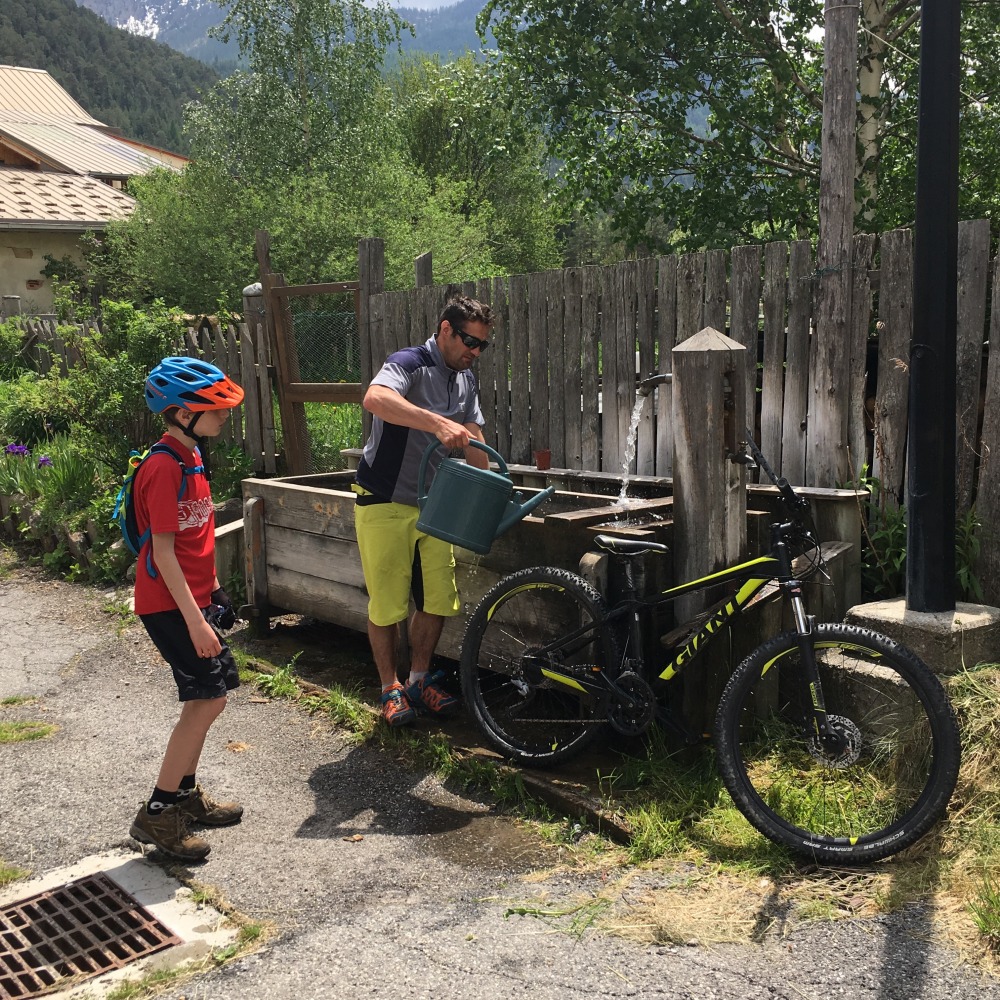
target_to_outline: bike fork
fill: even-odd
[[[807,736],[818,739],[821,746],[830,754],[837,756],[844,751],[844,741],[842,736],[830,727],[817,664],[815,646],[815,616],[807,614],[800,583],[794,580],[789,582],[786,593],[793,612],[806,689],[803,693],[806,701],[803,707],[803,720]]]

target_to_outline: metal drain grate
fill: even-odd
[[[97,873],[0,908],[0,1000],[22,1000],[43,995],[70,984],[66,980],[81,981],[123,966],[182,941],[133,898],[103,873]]]

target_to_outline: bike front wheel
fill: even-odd
[[[917,656],[896,641],[863,627],[818,624],[813,639],[828,725],[839,737],[837,751],[824,747],[805,722],[812,719],[809,688],[803,673],[797,634],[788,632],[763,644],[737,667],[722,696],[716,717],[714,738],[721,776],[740,811],[765,836],[819,862],[849,864],[874,861],[896,853],[920,839],[943,814],[956,783],[960,758],[960,741],[956,719],[941,682]]]
[[[600,627],[607,609],[603,598],[581,577],[555,567],[537,567],[519,571],[499,581],[483,598],[469,620],[462,645],[460,672],[464,701],[492,748],[505,757],[530,765],[552,764],[575,756],[595,738],[607,722],[608,698],[550,678],[545,671],[595,678],[602,672],[616,673],[619,662],[616,640],[608,626]]]

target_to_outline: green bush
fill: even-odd
[[[30,447],[45,441],[52,435],[69,431],[75,407],[66,385],[58,375],[40,376],[33,372],[24,372],[15,379],[0,385],[0,435],[8,441],[20,443]]]
[[[360,404],[305,404],[307,426],[311,449],[312,468],[318,472],[340,471],[347,466],[340,449],[361,447],[362,417]]]
[[[5,381],[17,378],[30,367],[28,360],[23,351],[25,340],[24,331],[18,320],[11,319],[0,324],[0,380]]]

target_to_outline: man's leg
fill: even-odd
[[[411,649],[411,676],[425,674],[429,671],[432,658],[443,629],[444,617],[416,610],[411,619],[409,627],[409,637]]]
[[[398,636],[397,624],[382,626],[376,625],[369,620],[368,625],[368,634],[373,655],[379,675],[383,690],[397,682],[396,647]]]
[[[406,694],[411,704],[438,716],[451,715],[459,706],[458,699],[443,688],[429,672],[432,658],[441,634],[445,620],[443,616],[435,615],[420,611],[415,611],[410,623],[411,653],[411,671],[406,688]]]

